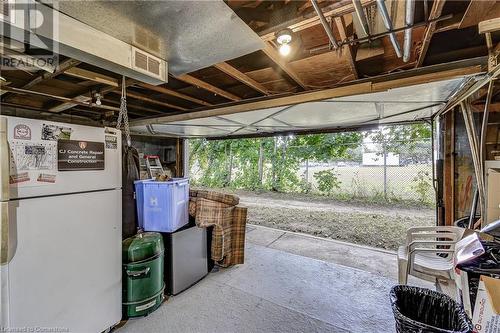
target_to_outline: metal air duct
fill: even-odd
[[[389,14],[384,0],[377,0],[377,6],[379,9],[382,19],[387,30],[391,31],[393,28],[392,21]],[[402,57],[402,53],[398,42],[395,33],[390,33],[389,36],[395,50],[396,54],[398,58]]]
[[[411,47],[412,41],[412,30],[411,26],[412,26],[414,22],[415,0],[406,0],[405,25],[410,28],[406,28],[404,35],[403,56],[403,61],[408,62],[410,58]]]

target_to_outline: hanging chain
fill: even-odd
[[[121,100],[120,109],[119,113],[116,128],[121,130],[122,124],[123,121],[123,125],[126,138],[126,142],[127,146],[131,147],[131,141],[129,125],[128,118],[127,106],[126,97],[126,80],[124,75],[122,78],[122,83]]]

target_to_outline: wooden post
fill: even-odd
[[[258,167],[259,185],[262,186],[263,178],[263,140],[265,139],[259,139],[260,143],[259,148],[259,154]]]
[[[443,177],[444,193],[443,192],[445,217],[444,224],[448,226],[453,226],[455,219],[455,114],[455,110],[444,115],[444,121],[444,170],[443,175],[437,175]]]

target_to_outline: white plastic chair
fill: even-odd
[[[399,284],[407,284],[408,274],[422,279],[434,282],[438,279],[443,279],[452,280],[454,276],[453,254],[455,247],[455,243],[461,239],[465,230],[464,228],[449,226],[431,226],[427,227],[416,227],[410,228],[407,232],[406,244],[398,248],[398,272]]]

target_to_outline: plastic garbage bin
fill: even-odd
[[[462,307],[447,295],[427,289],[416,287],[403,285],[399,285],[392,288],[390,295],[391,303],[396,323],[396,332],[401,333],[472,333],[473,326]]]

